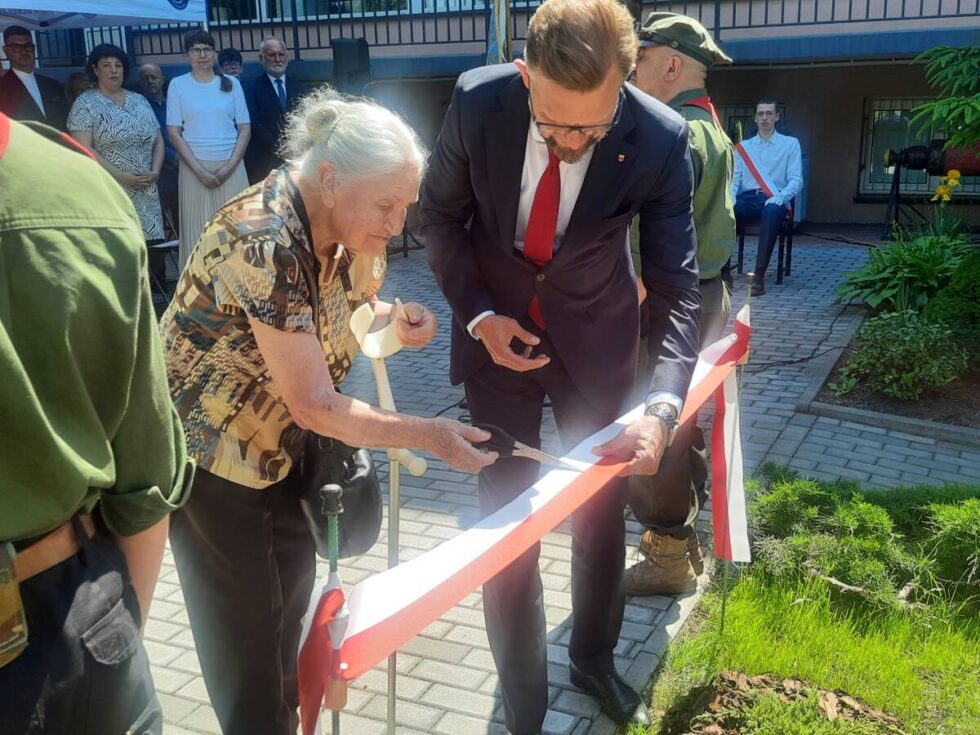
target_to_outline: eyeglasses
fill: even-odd
[[[35,43],[9,43],[5,45],[6,49],[12,50],[18,52],[33,52],[36,48]]]
[[[203,48],[197,47],[188,50],[188,55],[195,58],[206,58],[212,56],[215,52],[214,48],[206,47]]]
[[[267,53],[262,56],[268,59],[275,59],[279,60],[288,58],[286,53]]]
[[[617,105],[609,123],[596,125],[564,125],[545,123],[540,122],[536,119],[529,89],[529,106],[533,122],[542,136],[546,138],[577,133],[593,138],[599,138],[605,135],[619,123],[626,92],[620,87]]]

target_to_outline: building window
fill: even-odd
[[[911,127],[910,122],[914,116],[913,109],[928,100],[921,98],[881,98],[866,100],[863,130],[863,150],[859,184],[859,195],[888,194],[891,188],[895,167],[886,165],[887,150],[898,151],[911,146],[928,145],[933,139],[946,139],[945,131],[927,126]],[[901,176],[901,192],[913,196],[932,195],[938,181],[938,177],[928,175],[925,171],[903,169]],[[980,196],[980,177],[963,177],[955,196]]]

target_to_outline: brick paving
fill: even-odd
[[[760,366],[807,357],[822,338],[820,349],[845,344],[860,321],[859,311],[834,304],[832,290],[843,272],[863,263],[864,249],[798,237],[793,274],[783,286],[770,285],[767,294],[753,302],[752,360],[743,382],[743,447],[747,474],[768,458],[822,479],[851,478],[866,486],[891,486],[902,483],[980,482],[980,452],[977,448],[798,412],[794,408],[808,385],[812,363]],[[397,733],[504,734],[498,684],[483,625],[480,591],[476,591],[405,646],[398,656]],[[204,686],[173,561],[168,550],[145,635],[169,735],[220,732]],[[422,351],[403,351],[387,364],[400,410],[429,417],[458,401],[463,393],[448,383],[448,311],[419,251],[406,258],[393,257],[382,297],[422,301],[435,311],[443,325],[437,338]],[[550,707],[544,731],[564,735],[603,735],[616,730],[591,699],[570,687],[567,670],[570,603],[570,537],[564,525],[543,539],[541,558],[549,642]],[[402,476],[401,560],[410,559],[473,524],[478,519],[475,480],[433,461],[424,477]],[[645,686],[666,648],[696,604],[699,592],[678,598],[656,597],[630,599],[616,658],[619,669],[637,688]],[[341,727],[345,735],[385,733],[386,675],[383,666],[352,684]],[[386,537],[367,554],[342,564],[343,580],[348,586],[386,567]],[[361,357],[344,387],[347,394],[374,401],[374,388],[370,365]],[[627,526],[629,542],[634,549],[641,529],[632,519]],[[554,423],[549,415],[544,426],[546,444],[555,442]],[[744,279],[736,280],[736,305],[745,299]],[[747,245],[746,262],[754,262],[753,248]]]

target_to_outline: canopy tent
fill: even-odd
[[[100,26],[115,26],[157,22],[205,22],[207,17],[205,0],[83,0],[13,0],[21,7],[0,9],[0,29],[10,25],[19,25],[31,30],[39,31]]]

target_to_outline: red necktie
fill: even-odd
[[[548,148],[548,164],[539,181],[532,204],[524,239],[524,253],[526,258],[539,267],[543,266],[552,259],[554,242],[559,210],[561,186],[559,168],[559,160],[554,151]],[[536,294],[529,304],[528,314],[537,326],[542,329],[546,328],[540,307],[539,298]]]

